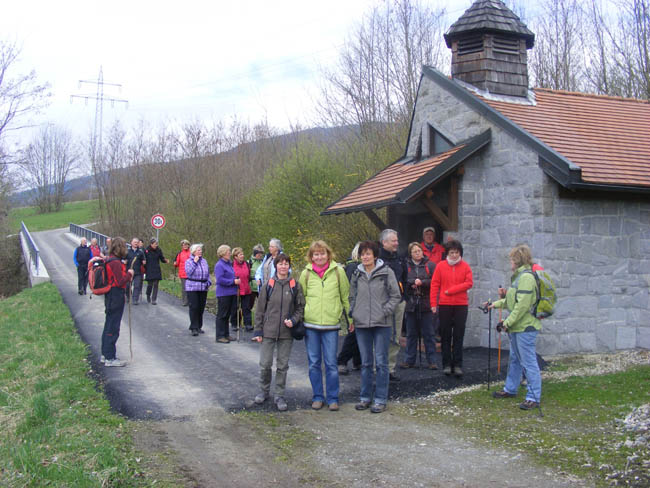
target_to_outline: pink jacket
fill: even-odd
[[[240,278],[239,293],[241,295],[248,295],[252,293],[249,282],[250,278],[250,270],[247,261],[240,263],[235,259],[233,262],[233,267],[236,277]]]

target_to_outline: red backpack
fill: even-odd
[[[99,257],[95,257],[88,262],[88,281],[92,294],[97,295],[103,295],[109,292],[111,287],[109,276],[108,277],[107,263],[114,260],[119,259],[112,257],[106,260]]]

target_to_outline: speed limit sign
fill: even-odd
[[[166,222],[164,216],[160,214],[154,214],[151,219],[151,223],[152,227],[158,230],[158,229],[162,229],[165,225]]]

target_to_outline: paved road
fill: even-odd
[[[181,308],[179,299],[160,292],[157,307],[144,303],[131,307],[133,361],[129,356],[128,310],[124,314],[118,346],[118,357],[130,362],[125,368],[105,368],[99,363],[101,335],[104,321],[103,297],[79,296],[77,292],[77,275],[72,259],[74,243],[65,229],[33,233],[54,284],[58,287],[84,341],[89,345],[93,367],[100,377],[112,406],[127,417],[142,419],[179,418],[190,417],[206,408],[219,405],[228,411],[251,407],[251,401],[258,390],[258,345],[249,341],[224,345],[215,343],[214,315],[206,313],[204,319],[205,334],[193,338],[188,331],[189,320],[187,308]],[[415,369],[401,372],[402,381],[391,384],[391,397],[396,397],[415,394],[427,394],[442,388],[458,386],[459,380],[446,377],[439,372]],[[311,399],[304,342],[295,341],[289,371],[286,397],[291,409],[307,407]],[[465,384],[485,380],[486,350],[467,350],[465,360]],[[348,376],[341,376],[341,401],[356,402],[359,385],[359,372],[354,372]]]

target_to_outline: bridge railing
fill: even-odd
[[[27,244],[31,262],[30,267],[33,263],[37,276],[39,272],[40,258],[40,252],[38,247],[32,237],[23,221],[21,221],[21,232]]]
[[[71,233],[80,237],[85,237],[90,242],[91,238],[96,238],[99,246],[103,248],[106,244],[106,240],[108,236],[76,224],[70,223],[69,225],[70,233]]]

